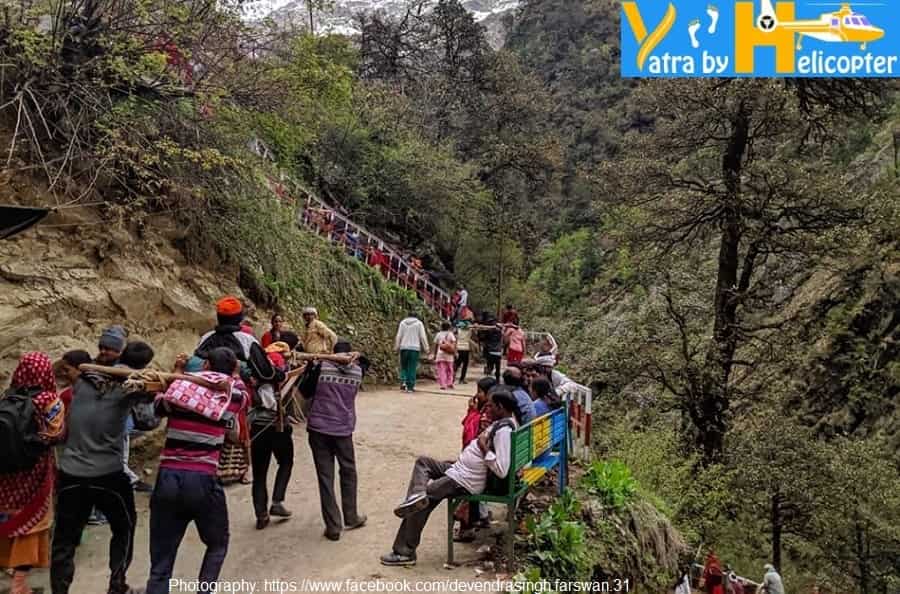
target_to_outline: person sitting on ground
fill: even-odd
[[[325,524],[324,536],[331,541],[338,541],[343,530],[352,530],[364,527],[368,516],[359,514],[357,504],[357,474],[353,438],[356,422],[355,402],[362,380],[363,371],[356,362],[357,357],[348,341],[339,340],[335,346],[334,355],[347,355],[346,362],[322,361],[313,399],[309,411],[307,426],[309,443],[316,471],[322,516]],[[335,458],[339,464],[340,472],[341,507],[337,506],[334,487],[334,472]]]
[[[301,340],[304,352],[311,354],[331,354],[337,341],[337,334],[330,329],[327,325],[318,318],[318,312],[316,308],[312,307],[306,307],[303,311],[302,316],[305,324]]]
[[[536,416],[534,403],[530,395],[525,389],[523,375],[521,369],[514,367],[508,367],[503,374],[503,383],[510,388],[519,408],[520,420],[523,425],[532,421]]]
[[[264,349],[274,342],[282,340],[281,336],[284,325],[284,318],[279,314],[274,314],[271,318],[271,329],[264,333],[261,339],[261,345]]]
[[[50,564],[50,536],[54,486],[56,475],[54,452],[51,445],[62,439],[64,431],[64,406],[57,395],[52,362],[45,353],[29,352],[22,356],[13,374],[9,390],[0,399],[4,401],[4,413],[29,412],[33,421],[34,434],[21,435],[22,453],[29,453],[30,463],[24,463],[26,456],[14,456],[12,452],[4,451],[5,463],[15,464],[0,474],[0,568],[13,569],[10,594],[31,594],[26,578],[33,568],[47,568]],[[26,443],[28,437],[37,438],[37,443]]]
[[[50,579],[53,594],[67,594],[74,578],[75,568],[74,557],[92,508],[96,507],[108,520],[112,533],[109,550],[110,579],[108,593],[117,594],[130,592],[126,577],[132,558],[136,512],[132,484],[124,470],[126,421],[135,403],[153,400],[153,395],[144,393],[126,393],[121,381],[97,372],[83,372],[74,385],[66,439],[59,458],[59,484],[52,547]],[[98,364],[111,365],[117,361],[125,347],[125,332],[120,326],[105,330],[100,341],[100,354],[97,358]]]
[[[221,450],[224,442],[240,440],[236,420],[238,414],[249,406],[248,390],[238,376],[238,359],[231,349],[219,346],[209,351],[204,362],[205,370],[235,377],[229,404],[222,420],[216,421],[191,411],[170,405],[164,401],[158,402],[158,412],[167,416],[166,441],[160,456],[159,471],[150,504],[150,571],[145,594],[168,594],[170,580],[179,548],[189,523],[194,522],[201,540],[207,546],[197,580],[206,585],[199,591],[213,591],[227,553],[229,538],[229,523],[225,493],[217,475]],[[176,362],[174,372],[181,373],[188,357],[182,354]]]
[[[494,420],[491,426],[465,448],[454,463],[444,462],[425,456],[419,457],[414,464],[405,500],[393,512],[402,519],[391,552],[381,557],[381,563],[388,566],[405,566],[416,565],[416,551],[421,539],[421,534],[431,513],[443,500],[463,495],[483,493],[489,471],[501,478],[506,477],[510,467],[511,454],[510,450],[511,436],[517,425],[514,418],[518,409],[515,399],[508,389],[501,387],[493,391],[486,406]]]
[[[550,381],[544,377],[538,377],[531,382],[531,394],[534,400],[534,409],[536,417],[540,417],[552,411],[560,406],[560,402],[554,390]]]

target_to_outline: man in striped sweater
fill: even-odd
[[[168,416],[166,440],[161,456],[159,472],[150,503],[150,547],[151,567],[146,594],[167,594],[179,545],[190,522],[195,522],[201,541],[207,546],[199,574],[200,592],[213,592],[228,549],[229,527],[225,493],[216,475],[221,449],[226,440],[237,441],[237,415],[250,404],[246,386],[236,378],[225,417],[217,422],[185,409],[165,406],[160,412]],[[237,376],[237,356],[228,347],[218,347],[209,351],[204,369]],[[188,356],[182,355],[176,363],[176,372],[181,372]]]

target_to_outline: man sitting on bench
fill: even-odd
[[[431,513],[443,500],[463,495],[483,493],[487,482],[488,469],[500,478],[506,477],[510,464],[511,454],[510,449],[511,435],[517,426],[514,418],[518,413],[518,406],[515,398],[506,386],[497,386],[491,393],[486,405],[493,422],[477,439],[472,441],[460,454],[455,463],[442,462],[429,457],[419,457],[414,464],[406,498],[393,512],[403,520],[394,541],[392,552],[381,557],[381,564],[391,566],[410,566],[416,564],[416,549],[420,542],[422,532]]]

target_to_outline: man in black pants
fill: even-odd
[[[494,317],[485,315],[485,321],[478,333],[479,341],[483,346],[483,352],[485,359],[485,375],[493,375],[498,382],[500,381],[501,369],[501,363],[503,348],[503,337],[501,328],[497,323]]]
[[[254,406],[250,413],[251,427],[251,456],[253,480],[252,493],[253,504],[257,520],[256,527],[261,530],[268,525],[270,516],[289,518],[292,514],[283,504],[293,465],[294,454],[291,425],[287,420],[279,403],[280,395],[271,385],[260,387],[269,389],[258,389],[254,397]],[[278,465],[272,495],[272,506],[268,508],[267,474],[273,454]]]
[[[153,395],[143,394],[126,395],[120,382],[100,374],[85,371],[73,385],[73,395],[67,418],[67,439],[58,463],[60,469],[50,574],[52,594],[68,594],[75,572],[74,556],[93,506],[105,515],[112,531],[109,552],[110,580],[108,594],[126,594],[131,592],[126,580],[127,571],[132,559],[136,512],[132,484],[122,468],[125,422],[133,406],[142,399],[151,399]],[[101,336],[99,362],[110,365],[125,347],[125,333],[114,326]],[[149,358],[153,357],[152,350],[147,347]]]
[[[459,380],[459,384],[466,384],[466,376],[470,359],[470,355],[472,340],[472,332],[469,321],[461,321],[457,323],[457,355],[454,364],[454,375],[461,369]]]

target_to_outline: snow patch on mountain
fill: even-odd
[[[341,34],[351,36],[359,33],[355,19],[358,13],[369,13],[380,11],[392,16],[404,15],[411,3],[406,0],[335,0],[329,7],[322,11],[316,11],[314,18],[317,32]],[[489,40],[494,47],[502,46],[505,34],[502,22],[502,17],[518,8],[520,0],[462,0],[462,5],[473,14],[474,19],[486,27]],[[244,3],[244,16],[249,20],[257,20],[269,17],[278,21],[304,26],[308,23],[308,6],[306,0],[255,0]]]

